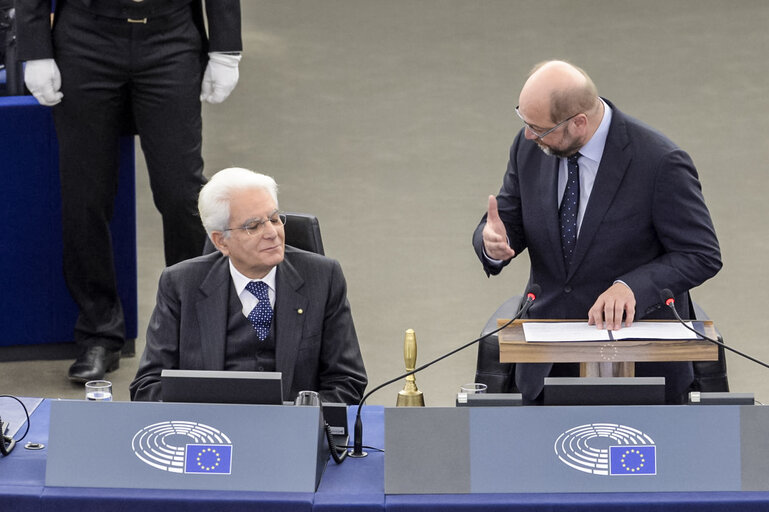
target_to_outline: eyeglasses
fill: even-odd
[[[267,222],[271,223],[273,227],[277,228],[286,224],[287,219],[286,215],[276,210],[274,210],[267,219],[253,219],[246,222],[243,226],[234,228],[229,228],[222,230],[224,232],[238,230],[244,230],[251,236],[256,236],[261,234],[264,230],[264,226]]]
[[[562,125],[566,123],[573,118],[580,114],[579,112],[561,121],[551,128],[540,134],[529,125],[525,120],[521,114],[519,110],[519,106],[515,106],[515,111],[518,116],[523,122],[525,126],[537,139],[541,139],[553,132]]]

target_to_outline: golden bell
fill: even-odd
[[[414,373],[405,378],[406,382],[404,389],[399,392],[397,399],[396,406],[401,407],[419,406],[424,407],[425,405],[423,393],[417,389]],[[415,333],[411,328],[405,331],[404,348],[404,356],[406,371],[409,372],[416,368],[417,348]]]

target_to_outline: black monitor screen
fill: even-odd
[[[559,378],[545,378],[544,387],[544,405],[660,405],[665,403],[665,377],[623,377],[571,378],[561,377]]]
[[[162,400],[166,402],[225,403],[254,404],[267,404],[282,405],[283,401],[282,390],[282,374],[278,372],[218,371],[196,370],[176,370],[166,369],[161,372]]]

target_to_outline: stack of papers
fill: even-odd
[[[623,327],[619,330],[613,331],[599,329],[594,325],[590,325],[586,322],[523,322],[524,337],[527,342],[578,342],[628,340],[687,340],[701,338],[679,323],[675,322],[636,322],[630,327]],[[685,322],[689,327],[693,328],[692,322]]]

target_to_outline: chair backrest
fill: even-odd
[[[705,392],[728,392],[729,388],[727,372],[725,351],[723,347],[718,346],[718,361],[693,361],[694,381],[691,386],[690,390]],[[698,320],[708,320],[710,319],[706,312],[694,301],[690,301],[691,309],[691,318]],[[721,335],[717,332],[718,340],[723,342]]]
[[[325,255],[318,218],[313,215],[301,213],[286,213],[285,236],[285,243],[297,248],[318,254]],[[207,254],[217,250],[211,241],[207,236],[204,248],[203,254]]]
[[[318,218],[313,215],[300,213],[286,213],[287,220],[285,227],[285,243],[294,247],[325,256]]]
[[[475,382],[487,384],[487,393],[506,393],[517,392],[514,378],[516,366],[512,363],[500,363],[498,336],[495,334],[482,339],[479,343],[477,357]],[[503,303],[489,318],[481,333],[481,337],[497,329],[497,318],[511,318],[518,312],[523,296],[515,295]]]

